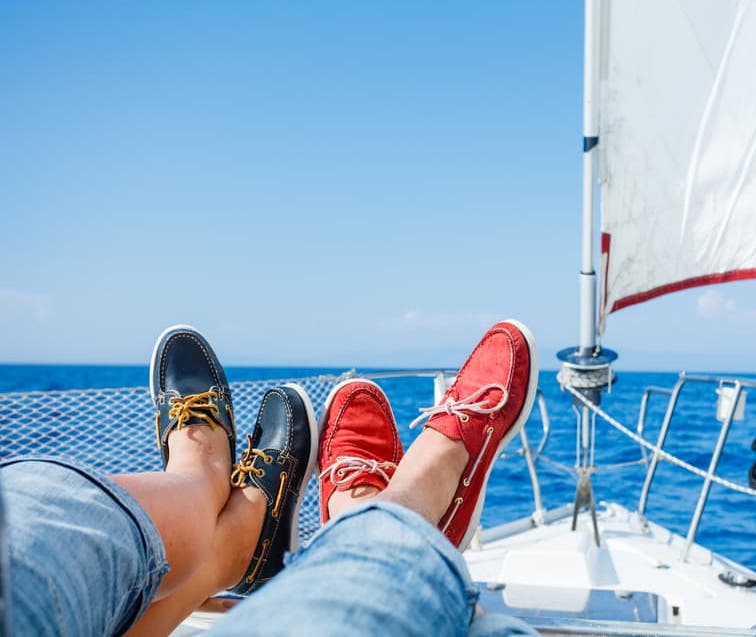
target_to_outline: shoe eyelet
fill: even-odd
[[[469,476],[463,479],[463,484],[465,487],[469,487],[470,485],[470,478]],[[461,498],[459,498],[460,500],[461,502]]]

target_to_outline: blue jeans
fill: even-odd
[[[436,528],[408,509],[388,503],[372,503],[357,507],[322,528],[305,548],[290,556],[286,568],[271,581],[233,609],[211,629],[208,635],[226,636],[259,635],[301,635],[331,637],[342,635],[468,635],[476,637],[537,634],[524,623],[505,615],[485,615],[473,620],[478,595],[461,555]]]
[[[10,635],[67,635],[72,637],[121,635],[147,608],[168,569],[162,541],[151,519],[128,492],[99,472],[71,461],[48,458],[26,458],[4,462],[0,467],[9,557],[10,583]]]
[[[477,595],[461,555],[436,529],[414,513],[397,505],[378,503],[360,506],[324,526],[304,549],[290,556],[283,572],[236,607],[215,624],[208,635],[351,635],[355,634],[440,635],[509,635],[534,634],[525,624],[504,615],[487,615],[472,622]],[[100,473],[73,462],[49,459],[8,460],[0,466],[10,552],[12,635],[120,635],[142,614],[155,594],[167,569],[163,544],[149,516],[125,490]]]

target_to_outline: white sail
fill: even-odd
[[[756,277],[756,11],[756,2],[745,0],[618,0],[601,3],[599,166],[602,207],[602,254],[600,294],[600,332],[610,312],[670,292],[699,285]]]

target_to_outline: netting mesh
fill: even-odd
[[[134,388],[54,391],[0,394],[0,458],[32,454],[43,454],[75,458],[109,473],[120,473],[161,470],[162,465],[155,437],[154,410],[147,387]],[[280,379],[231,383],[239,446],[244,447],[247,433],[251,433],[263,395],[267,389],[288,382],[296,382],[303,386],[309,395],[319,419],[326,396],[335,384],[352,375],[347,373],[339,376],[329,375],[296,379]],[[314,476],[309,482],[299,516],[300,534],[303,540],[308,538],[319,528],[319,507],[317,481]]]

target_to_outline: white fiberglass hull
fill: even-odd
[[[685,562],[679,559],[686,540],[662,527],[643,519],[619,505],[610,502],[597,512],[601,546],[596,547],[589,513],[580,513],[576,531],[572,531],[571,505],[556,511],[555,520],[540,526],[529,525],[525,520],[487,530],[465,555],[474,580],[488,583],[488,589],[481,598],[485,608],[516,614],[544,632],[559,632],[558,627],[582,626],[585,634],[593,621],[604,625],[600,634],[627,634],[619,629],[626,622],[636,622],[631,634],[645,634],[641,624],[654,624],[654,634],[694,634],[694,627],[700,627],[700,634],[756,634],[756,587],[734,586],[721,581],[719,575],[732,569],[742,573],[743,568],[694,543]],[[611,632],[612,623],[619,632]]]

